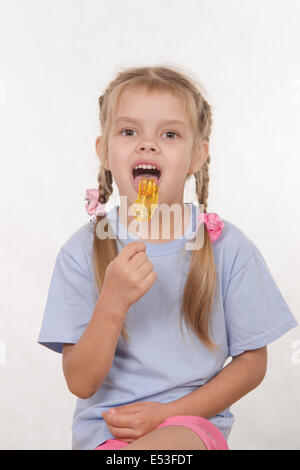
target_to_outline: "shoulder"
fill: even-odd
[[[222,232],[218,240],[213,243],[214,252],[220,263],[222,264],[228,275],[231,275],[239,270],[247,264],[253,257],[258,250],[254,243],[244,231],[239,227],[226,219],[222,218],[224,225]]]
[[[94,238],[94,222],[89,222],[81,226],[70,235],[62,245],[60,250],[60,254],[62,253],[66,256],[70,258],[79,265],[86,271],[91,271],[92,267],[93,238]]]
[[[94,227],[94,223],[88,222],[81,226],[68,237],[62,246],[63,249],[71,253],[78,248],[79,244],[83,246],[88,250],[90,249],[93,241]]]

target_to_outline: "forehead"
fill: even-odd
[[[126,89],[122,92],[117,103],[114,120],[115,122],[124,117],[130,117],[137,120],[163,120],[167,121],[170,120],[179,121],[188,128],[189,124],[189,119],[184,104],[181,99],[170,92],[157,90],[149,91],[144,88],[143,87]]]

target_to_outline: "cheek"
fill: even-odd
[[[123,168],[127,168],[130,163],[130,154],[126,148],[127,147],[123,146],[113,145],[109,150],[109,157],[110,165],[112,169],[113,173],[115,171],[119,173],[125,169]]]
[[[121,139],[117,139],[110,145],[109,150],[110,157],[114,160],[122,162],[126,162],[126,161],[131,159],[134,152],[134,146],[128,142],[124,141],[119,140]]]
[[[185,158],[182,154],[177,158],[176,158],[168,160],[167,164],[168,172],[173,177],[174,181],[180,181],[185,178],[186,173],[187,174],[189,167],[189,162],[187,158]]]

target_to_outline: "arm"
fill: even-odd
[[[81,337],[77,343],[71,346],[66,344],[63,349],[63,372],[69,389],[72,393],[80,398],[88,398],[94,394],[108,374],[112,364],[119,336],[122,328],[125,315],[120,312],[116,312],[111,306],[110,302],[100,295],[89,323]]]
[[[235,356],[232,361],[210,380],[196,390],[174,401],[165,404],[163,411],[165,415],[164,419],[170,416],[185,414],[190,415],[200,416],[207,419],[214,416],[230,406],[259,385],[262,381],[265,375],[267,366],[267,346],[253,350],[246,351],[238,356]]]

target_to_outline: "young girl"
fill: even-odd
[[[174,67],[134,67],[119,73],[99,99],[102,135],[96,139],[96,150],[100,160],[97,189],[86,191],[86,210],[95,217],[77,230],[61,247],[56,260],[38,342],[63,355],[63,370],[69,390],[78,397],[73,419],[72,449],[228,449],[227,440],[234,421],[230,406],[261,383],[266,373],[267,361],[267,345],[297,325],[270,272],[262,255],[256,246],[238,227],[214,213],[207,213],[209,173],[209,140],[212,122],[211,109],[195,81]],[[156,210],[150,220],[138,221],[129,209],[137,201],[140,177],[155,178],[159,190]],[[199,206],[183,202],[185,183],[193,174]],[[113,178],[120,192],[120,204],[106,213],[105,206],[112,192]],[[171,210],[170,226],[163,221],[159,207],[175,208],[183,216],[179,223]],[[202,244],[194,245],[202,233]],[[232,362],[223,367],[229,356]],[[161,229],[168,225],[169,233]]]

